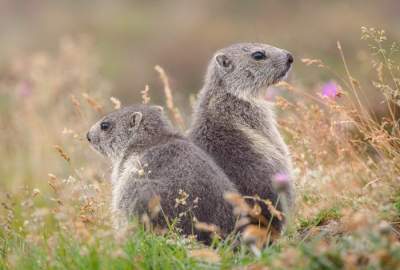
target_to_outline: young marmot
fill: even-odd
[[[161,212],[153,219],[154,223],[163,227],[167,226],[166,217],[170,222],[177,217],[180,221],[176,226],[186,235],[195,233],[200,241],[209,241],[209,234],[194,229],[194,219],[204,223],[213,224],[219,227],[223,236],[234,230],[235,220],[231,205],[223,199],[224,192],[235,192],[236,190],[225,174],[211,159],[207,154],[173,129],[163,112],[161,107],[157,106],[138,105],[126,107],[111,113],[92,126],[87,134],[87,138],[95,150],[112,160],[112,211],[123,217],[123,223],[135,216],[140,217],[144,215],[153,216],[149,207],[153,198],[160,197]]]
[[[291,183],[291,160],[286,146],[277,128],[272,107],[262,96],[262,89],[276,83],[286,76],[293,62],[293,56],[287,51],[264,44],[252,43],[239,43],[217,51],[209,64],[204,85],[200,93],[194,114],[194,119],[189,132],[189,138],[212,157],[236,186],[239,192],[245,196],[258,196],[263,199],[268,199],[282,211],[282,198],[278,199],[278,192],[273,182],[274,179],[288,181],[283,194],[288,203],[292,200]],[[284,221],[274,217],[271,222],[275,228],[280,231]],[[271,220],[271,214],[265,204],[261,203],[263,215],[267,220]]]

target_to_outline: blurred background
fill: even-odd
[[[359,96],[371,111],[379,115],[387,114],[387,105],[382,102],[384,96],[372,83],[382,72],[378,65],[373,63],[374,58],[368,41],[362,40],[361,26],[385,29],[388,40],[386,46],[390,46],[391,41],[400,39],[400,0],[313,1],[277,0],[264,1],[212,0],[196,1],[142,1],[0,0],[0,127],[1,155],[0,172],[2,183],[13,189],[19,187],[21,183],[48,189],[46,179],[49,173],[71,174],[71,161],[79,168],[85,164],[96,164],[100,159],[90,151],[84,136],[89,127],[103,114],[115,108],[118,104],[110,102],[111,95],[120,100],[123,105],[142,101],[141,92],[147,83],[150,88],[149,94],[154,104],[165,105],[163,85],[154,67],[158,64],[164,68],[169,78],[176,105],[180,110],[187,125],[190,121],[191,103],[201,86],[207,64],[211,56],[217,49],[236,42],[250,41],[267,43],[291,51],[296,58],[289,80],[302,94],[284,90],[274,90],[273,95],[282,96],[291,101],[301,101],[305,93],[314,98],[323,91],[337,92],[337,87],[351,93],[345,69],[336,42],[341,42],[347,63],[353,77],[357,79]],[[87,179],[107,179],[108,170],[96,171],[95,166],[88,166]],[[328,68],[320,68],[314,65],[308,66],[304,59],[321,59]],[[66,163],[57,155],[57,151],[64,158],[68,156]],[[308,129],[294,126],[303,132]],[[345,98],[337,101],[344,103]],[[302,133],[303,137],[312,136]]]
[[[293,71],[292,80],[310,86],[318,80],[329,80],[330,76],[320,72],[315,73],[300,62],[300,58],[319,58],[333,68],[342,65],[336,45],[337,40],[341,42],[348,62],[355,76],[368,76],[371,67],[366,59],[369,54],[367,45],[360,40],[360,26],[369,26],[388,30],[389,38],[396,39],[400,38],[400,1],[394,0],[378,1],[374,0],[300,1],[295,0],[243,1],[236,0],[172,1],[114,1],[100,0],[96,1],[44,0],[0,0],[0,67],[10,58],[39,51],[56,51],[64,38],[68,37],[73,39],[86,38],[90,44],[91,53],[98,57],[100,73],[111,82],[113,95],[123,100],[124,104],[136,101],[141,97],[137,93],[144,88],[145,84],[150,84],[151,95],[155,102],[161,103],[162,88],[153,67],[157,64],[163,66],[171,80],[176,99],[182,104],[185,110],[191,110],[186,104],[189,94],[197,92],[201,85],[207,62],[214,51],[231,43],[243,41],[254,41],[267,43],[292,51],[297,60]],[[364,87],[367,91],[370,87],[366,81]]]

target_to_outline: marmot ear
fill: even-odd
[[[130,124],[130,128],[134,130],[136,130],[139,126],[142,120],[143,116],[141,112],[135,112],[131,115]]]
[[[224,54],[219,54],[215,57],[217,64],[226,70],[231,71],[233,68],[233,64],[231,60]]]

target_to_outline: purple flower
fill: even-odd
[[[280,94],[280,89],[279,89],[276,87],[268,87],[267,90],[266,94],[264,98],[266,99],[264,100],[270,101],[274,101],[276,96]]]
[[[276,174],[275,174],[273,178],[274,182],[283,184],[289,182],[289,176],[287,174],[283,173],[278,173]]]
[[[278,192],[282,192],[287,191],[290,187],[290,178],[288,174],[286,173],[278,173],[274,175],[272,181],[273,179],[273,184],[274,186]]]
[[[24,98],[30,96],[32,93],[32,89],[31,84],[27,81],[22,81],[18,86],[18,95]]]
[[[339,93],[338,85],[334,82],[332,81],[330,81],[326,83],[322,86],[322,96],[333,99],[337,97]]]

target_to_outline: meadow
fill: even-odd
[[[111,188],[109,183],[110,165],[90,149],[85,137],[88,128],[102,115],[127,104],[122,98],[112,96],[112,82],[100,72],[101,64],[87,38],[64,38],[55,52],[38,52],[10,59],[2,70],[0,81],[1,110],[0,125],[1,158],[0,166],[2,185],[0,192],[0,269],[286,269],[399,269],[400,265],[400,131],[399,123],[400,89],[399,45],[388,40],[383,30],[363,27],[360,34],[364,44],[370,48],[365,60],[371,81],[360,81],[352,74],[355,67],[348,64],[345,50],[339,41],[336,46],[340,66],[331,67],[322,59],[305,58],[296,60],[296,65],[327,77],[329,81],[317,81],[312,87],[299,81],[283,82],[268,90],[266,98],[276,103],[279,127],[291,151],[295,169],[296,207],[288,217],[289,222],[281,237],[265,248],[259,248],[255,234],[252,241],[234,248],[232,239],[214,241],[212,247],[206,247],[189,237],[183,237],[171,230],[161,235],[150,232],[136,222],[124,231],[113,231],[109,208]],[[184,131],[190,118],[181,116],[186,112],[174,98],[174,89],[169,85],[168,71],[157,66],[152,72],[159,75],[165,94],[164,105],[175,125]],[[363,85],[371,85],[381,99],[381,111],[372,110]],[[152,103],[152,93],[160,90],[144,86],[136,99]],[[184,102],[193,103],[194,95]]]

